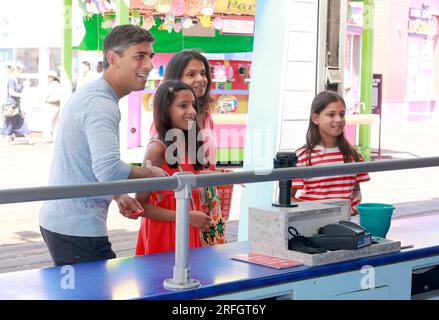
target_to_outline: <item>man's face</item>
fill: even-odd
[[[153,53],[152,43],[148,42],[145,42],[130,46],[124,50],[123,55],[118,57],[117,67],[118,77],[123,88],[123,91],[128,94],[133,91],[139,91],[144,89],[150,72],[153,68],[152,58],[154,57],[154,51]]]

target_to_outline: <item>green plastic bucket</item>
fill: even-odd
[[[360,225],[366,229],[373,236],[385,238],[388,231],[390,227],[391,221],[391,217],[395,208],[392,204],[374,203],[362,203],[356,206],[359,209]]]

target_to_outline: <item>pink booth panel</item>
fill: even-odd
[[[244,148],[245,144],[245,130],[246,126],[237,124],[232,125],[222,124],[215,124],[214,129],[216,136],[217,144],[217,148],[223,149],[226,148]]]
[[[354,146],[356,145],[356,124],[346,124],[344,129],[344,133],[347,140]]]
[[[132,92],[128,97],[128,115],[127,140],[128,138],[127,145],[128,148],[136,148],[140,146],[141,132],[141,121],[140,123],[141,115],[141,91],[136,92]]]

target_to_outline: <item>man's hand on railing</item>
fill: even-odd
[[[156,166],[153,166],[147,163],[145,166],[137,167],[133,166],[129,175],[128,179],[137,179],[148,178],[161,177],[165,177],[169,176],[169,174],[161,168]]]
[[[145,167],[151,170],[152,177],[166,177],[170,175],[160,167],[152,166],[152,165],[150,166]]]
[[[131,219],[136,219],[140,217],[144,211],[144,210],[140,202],[134,198],[131,197],[127,194],[121,194],[119,195],[115,195],[113,196],[113,200],[115,200],[119,208],[119,212],[125,217]]]
[[[190,220],[190,224],[202,230],[203,230],[209,227],[211,220],[212,220],[210,216],[206,215],[204,212],[198,211],[190,211],[189,214]]]

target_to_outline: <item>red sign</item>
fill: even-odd
[[[221,30],[222,35],[223,34],[246,35],[254,35],[254,31],[255,25],[254,17],[244,16],[230,16],[226,17],[222,17],[223,22],[223,26]]]
[[[232,259],[250,263],[255,264],[266,266],[274,268],[279,269],[287,268],[295,266],[303,265],[303,263],[299,261],[284,259],[265,255],[256,253],[247,253],[245,254],[240,254],[232,257]]]

